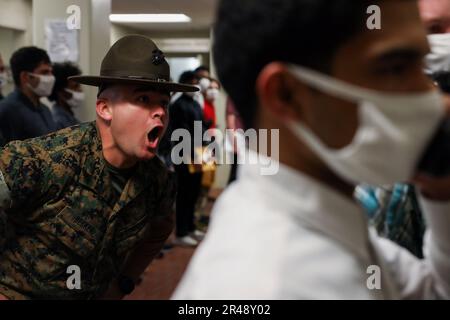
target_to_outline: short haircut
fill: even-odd
[[[68,85],[68,77],[81,75],[81,71],[79,67],[74,64],[70,62],[66,62],[62,63],[57,63],[53,64],[53,73],[55,77],[55,83],[51,95],[47,98],[51,101],[56,101],[58,97],[58,93],[64,90]]]
[[[203,71],[205,71],[210,72],[209,68],[203,65],[202,65],[198,67],[193,71],[196,73]]]
[[[10,60],[10,65],[13,77],[14,82],[17,87],[20,87],[20,75],[22,71],[32,72],[42,63],[51,64],[50,59],[46,51],[36,47],[32,46],[30,47],[23,47],[14,52]]]
[[[265,65],[273,61],[288,62],[298,64],[324,72],[328,72],[333,58],[337,50],[347,41],[362,31],[366,24],[368,6],[384,0],[282,0],[220,0],[214,31],[214,37],[213,54],[218,75],[221,82],[233,101],[247,128],[253,127],[256,114],[257,98],[255,88],[255,83],[258,75]]]
[[[182,73],[179,78],[179,82],[183,84],[190,84],[195,80],[199,80],[197,75],[196,75],[195,71],[186,71]]]

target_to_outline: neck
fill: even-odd
[[[278,156],[279,162],[307,175],[350,199],[353,199],[354,186],[343,180],[331,171],[325,164],[293,135],[291,133],[289,129],[280,122],[265,121],[260,123],[262,128],[280,128],[279,133],[279,152]],[[273,141],[269,143],[272,145]]]
[[[353,199],[354,186],[346,182],[340,178],[329,169],[321,162],[311,162],[302,158],[293,158],[296,154],[292,152],[290,148],[284,148],[284,154],[281,150],[282,148],[280,145],[280,162],[292,168],[305,174],[327,186],[333,189],[342,195],[350,199]]]
[[[131,168],[136,165],[137,161],[135,160],[130,159],[124,156],[123,152],[116,146],[118,145],[103,145],[103,143],[102,142],[103,147],[102,148],[104,157],[107,162],[114,167],[120,169],[126,169]]]
[[[62,99],[58,99],[57,102],[56,106],[61,108],[66,111],[70,114],[72,115],[74,114],[72,108]]]
[[[20,88],[20,91],[31,101],[33,105],[37,107],[39,104],[40,103],[39,100],[40,97],[35,94],[28,86],[24,85],[23,84]]]
[[[102,145],[102,151],[104,159],[111,165],[116,168],[121,169],[125,169],[133,167],[137,162],[137,160],[126,155],[119,147],[112,137],[110,127],[100,121],[97,120],[97,127],[99,131],[101,139]]]

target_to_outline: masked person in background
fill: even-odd
[[[194,71],[196,75],[199,79],[204,78],[210,78],[210,73],[209,68],[203,65],[197,67]]]
[[[214,79],[209,79],[209,85],[203,93],[204,101],[203,114],[205,123],[208,129],[212,129],[216,128],[217,124],[215,102],[218,98],[219,95],[220,85],[218,81]]]
[[[228,181],[228,185],[236,180],[237,176],[238,168],[238,158],[240,146],[245,146],[245,142],[243,136],[236,130],[245,130],[244,125],[241,117],[234,104],[228,96],[226,103],[226,130],[232,130],[232,137],[226,141],[226,145],[227,151],[231,153],[233,157],[233,161],[231,166],[230,175]]]
[[[204,105],[204,94],[208,88],[210,84],[210,73],[209,69],[205,66],[202,65],[198,67],[193,71],[199,80],[200,93],[195,96],[194,98],[199,104],[203,109]]]
[[[203,115],[205,130],[210,130],[208,133],[210,141],[215,141],[215,131],[212,129],[216,129],[217,125],[215,102],[218,98],[219,94],[220,85],[217,80],[210,78],[202,78],[200,81],[201,92],[204,100],[203,109]],[[205,206],[211,199],[209,196],[209,192],[215,180],[216,166],[213,162],[213,159],[209,159],[205,157],[205,163],[203,167],[202,187],[198,203],[198,211],[203,213]],[[199,220],[206,224],[209,218],[202,215]]]
[[[426,227],[418,201],[415,187],[411,184],[398,183],[389,186],[376,187],[367,185],[360,185],[355,190],[355,196],[361,203],[366,210],[371,221],[380,234],[401,245],[419,258],[423,258],[423,238]],[[435,81],[442,91],[450,94],[450,0],[418,0],[420,16],[428,32],[428,39],[430,46],[430,52],[425,59],[425,71],[428,76]]]
[[[431,50],[430,54],[426,58],[426,73],[432,77],[444,92],[450,93],[450,0],[419,0],[419,7],[422,19],[426,26],[429,33],[428,38],[430,44]]]
[[[204,95],[210,84],[210,78],[202,77],[197,76],[197,73],[194,74],[198,77],[198,86],[200,90],[194,97],[194,99],[201,107],[203,110],[205,104]]]
[[[430,183],[419,181],[419,200],[428,223],[425,259],[420,260],[402,247],[387,239],[379,237],[373,229],[368,227],[366,215],[353,197],[354,187],[361,183],[380,185],[412,180],[418,172],[417,164],[445,116],[443,97],[423,71],[423,59],[430,49],[415,1],[365,0],[286,0],[281,2],[270,0],[223,0],[219,3],[214,35],[213,52],[220,81],[240,112],[247,128],[279,130],[279,152],[270,153],[270,159],[254,150],[249,151],[249,160],[240,166],[239,179],[228,187],[216,203],[206,238],[195,254],[175,294],[176,299],[450,299],[450,189],[439,188],[439,183],[448,183],[448,179],[437,179]],[[367,7],[378,4],[383,14],[381,30],[368,30],[367,25]],[[278,172],[268,176],[262,168],[270,161],[279,163]]]
[[[52,68],[50,60],[46,52],[40,48],[34,47],[24,47],[14,52],[10,60],[10,65],[15,86],[15,90],[0,102],[0,129],[6,143],[13,140],[23,140],[43,135],[55,131],[56,127],[49,109],[40,102],[40,98],[47,97],[51,94],[55,82],[55,78],[52,73]]]
[[[82,107],[84,100],[84,94],[79,83],[68,79],[68,77],[81,75],[81,71],[78,67],[69,62],[64,63],[57,63],[53,65],[53,73],[56,79],[52,93],[49,97],[49,100],[54,102],[52,110],[52,114],[58,130],[75,125],[79,123],[79,120],[75,118],[73,110]]]
[[[195,122],[200,123],[201,129],[200,133],[202,137],[205,130],[202,111],[201,107],[195,99],[197,92],[185,92],[169,107],[170,123],[170,132],[172,133],[179,129],[184,129],[185,133],[189,134],[191,154],[186,154],[184,149],[181,156],[187,161],[178,164],[174,164],[177,180],[176,217],[176,237],[175,244],[182,246],[196,246],[205,234],[197,229],[195,221],[195,213],[196,205],[200,195],[202,176],[202,169],[201,165],[194,165],[194,160],[202,146],[195,146]],[[179,82],[185,84],[198,86],[199,79],[193,71],[184,71],[180,77]],[[180,142],[176,141],[172,141],[172,146],[174,147]]]

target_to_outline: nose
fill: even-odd
[[[157,119],[158,117],[163,124],[166,118],[167,114],[167,113],[166,109],[162,106],[159,106],[155,108],[152,113],[152,119]]]

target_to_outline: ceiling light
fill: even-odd
[[[122,23],[182,23],[191,22],[191,18],[184,14],[110,14],[109,18],[111,22]]]

